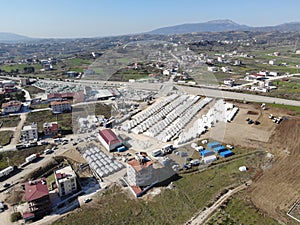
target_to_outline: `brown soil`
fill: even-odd
[[[289,220],[285,214],[291,206],[300,196],[300,172],[299,168],[300,162],[300,118],[292,117],[287,120],[285,120],[277,126],[269,140],[269,141],[265,146],[268,151],[275,155],[275,161],[271,167],[265,171],[251,187],[249,194],[252,201],[255,205],[257,207],[264,211],[271,216],[287,224]]]

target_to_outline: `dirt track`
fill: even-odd
[[[249,192],[251,199],[256,206],[264,211],[271,216],[287,224],[287,218],[285,215],[289,208],[300,195],[300,172],[299,168],[300,164],[300,118],[296,118],[294,117],[284,121],[275,129],[266,147],[268,151],[275,155],[275,161],[272,166],[272,167],[265,171],[263,175],[252,185]]]

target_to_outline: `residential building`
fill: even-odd
[[[25,183],[25,198],[28,204],[29,210],[23,214],[23,218],[26,220],[35,219],[39,219],[47,215],[52,211],[51,206],[50,198],[49,197],[49,193],[46,181],[47,180],[42,178],[38,180],[32,181]]]
[[[37,123],[32,123],[31,125],[27,125],[22,128],[22,137],[23,141],[28,142],[33,141],[37,141],[38,139],[38,130]]]
[[[53,114],[54,113],[59,113],[70,112],[71,110],[71,106],[69,102],[67,101],[54,101],[50,103]]]
[[[68,78],[74,78],[78,76],[80,74],[78,72],[74,71],[68,71],[67,74]]]
[[[111,129],[103,129],[105,130],[101,130],[98,134],[98,139],[105,148],[109,151],[111,151],[115,149],[123,144],[121,140],[117,136]]]
[[[60,198],[61,197],[71,194],[77,191],[77,183],[76,179],[77,177],[71,166],[67,166],[63,168],[55,171],[55,180],[58,190]]]
[[[224,80],[224,84],[232,87],[233,85],[234,87],[235,81],[235,80],[230,79],[228,80]]]
[[[151,184],[154,169],[153,168],[153,161],[152,161],[147,157],[141,156],[137,156],[137,158],[129,161],[127,163],[127,171],[128,183],[132,186],[146,186]]]
[[[213,66],[210,66],[207,68],[209,72],[217,72],[218,70],[218,68]]]
[[[272,65],[276,65],[276,60],[269,60],[269,64]]]
[[[59,127],[57,122],[47,122],[43,124],[43,131],[44,135],[56,135],[58,133]]]
[[[6,103],[3,103],[2,106],[2,113],[4,114],[15,113],[20,111],[22,106],[22,103],[18,101],[10,101]]]

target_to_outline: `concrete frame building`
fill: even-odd
[[[67,166],[63,168],[55,171],[54,173],[55,175],[55,179],[57,187],[58,187],[59,195],[61,197],[74,193],[77,191],[77,180],[76,182],[77,177],[76,174],[71,167],[72,166]]]

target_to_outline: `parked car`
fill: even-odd
[[[84,203],[88,203],[88,202],[92,201],[92,198],[86,198],[85,200],[84,198]]]

